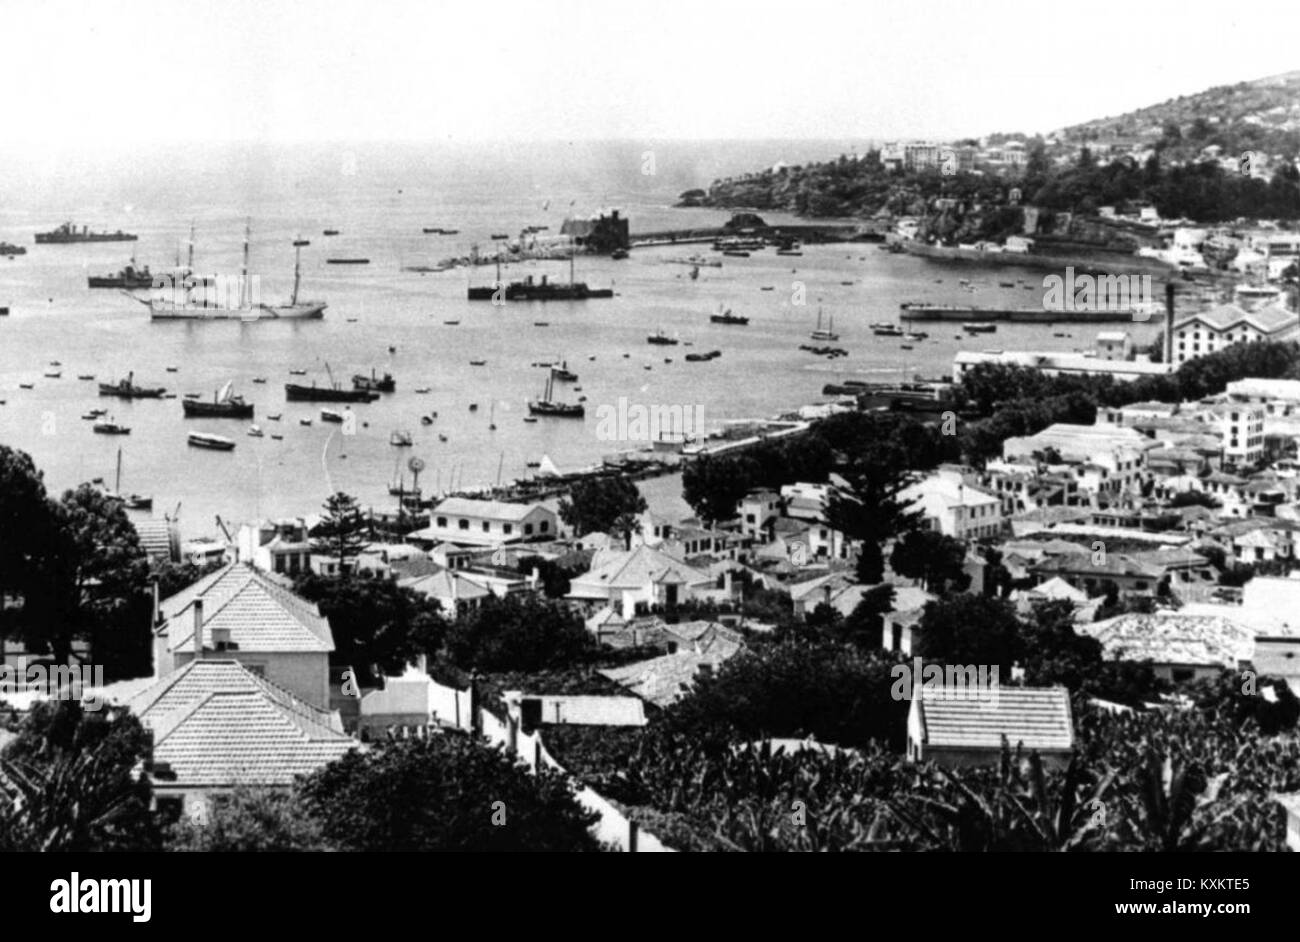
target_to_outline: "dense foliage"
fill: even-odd
[[[161,838],[150,811],[150,786],[147,778],[136,776],[136,767],[150,757],[150,737],[135,717],[117,708],[86,713],[76,701],[37,702],[18,728],[16,737],[0,753],[0,778],[5,783],[4,800],[0,800],[0,850],[67,852],[127,851],[156,850]]]
[[[371,683],[378,674],[399,674],[420,655],[438,649],[447,630],[438,602],[382,576],[352,573],[331,577],[306,573],[295,582],[294,590],[305,599],[317,603],[322,614],[329,619],[335,646],[331,659],[332,664],[356,668],[358,682]]]
[[[600,847],[587,830],[596,817],[576,803],[567,778],[546,770],[534,775],[498,749],[466,736],[447,734],[423,740],[402,741],[363,753],[354,751],[305,779],[299,792],[306,808],[323,826],[327,839],[341,851],[596,851]]]

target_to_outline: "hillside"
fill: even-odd
[[[808,217],[922,216],[933,222],[940,211],[961,218],[956,237],[996,238],[1014,224],[1008,213],[989,214],[990,208],[1006,209],[1013,188],[1021,193],[1020,200],[1050,211],[1092,216],[1103,206],[1155,206],[1162,218],[1217,222],[1239,218],[1296,219],[1300,214],[1300,179],[1293,161],[1300,152],[1300,75],[1299,71],[1184,96],[1118,116],[1100,119],[1039,136],[991,134],[983,140],[941,144],[905,143],[854,157],[797,166],[783,165],[713,182],[703,194],[698,189],[683,194],[682,204],[736,209],[781,210]],[[972,208],[979,218],[965,218]]]
[[[1217,87],[1116,116],[1103,118],[1059,130],[1053,136],[1063,142],[1077,143],[1114,140],[1145,141],[1153,145],[1163,142],[1170,159],[1192,158],[1204,147],[1216,144],[1232,155],[1250,149],[1293,157],[1300,149],[1300,70],[1251,81]]]

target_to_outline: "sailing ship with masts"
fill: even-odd
[[[253,321],[265,319],[321,319],[327,305],[322,301],[299,301],[301,247],[295,245],[294,287],[289,302],[283,305],[264,304],[255,299],[248,276],[251,225],[246,225],[243,249],[243,260],[236,298],[228,297],[229,291],[217,290],[222,287],[220,279],[195,280],[187,275],[157,296],[141,300],[150,308],[151,320],[232,320]]]
[[[543,399],[529,401],[528,406],[530,414],[536,416],[572,418],[583,418],[585,414],[585,407],[580,403],[570,404],[557,401],[553,399],[554,385],[554,370],[549,370]]]
[[[120,447],[117,454],[116,474],[114,490],[104,495],[113,501],[120,501],[127,510],[151,510],[153,505],[153,498],[149,496],[144,496],[137,494],[125,494],[121,493],[122,450]]]

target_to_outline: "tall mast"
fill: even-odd
[[[195,228],[193,222],[192,222],[188,247],[187,267],[192,273],[193,267],[194,244],[195,234]]]
[[[249,244],[251,228],[251,219],[246,222],[245,237],[243,247],[243,260],[241,273],[240,308],[247,306],[247,287],[249,252]]]
[[[117,453],[117,462],[114,494],[120,495],[121,461],[122,463],[122,450],[120,446]]]
[[[576,251],[571,251],[570,258],[570,287],[572,290],[574,283],[574,260]]]
[[[300,260],[301,246],[295,246],[295,256],[294,285],[290,303],[291,307],[296,306],[298,296],[300,277]]]

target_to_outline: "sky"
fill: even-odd
[[[1228,84],[1300,68],[1297,3],[1099,2],[914,0],[486,0],[316,0],[87,0],[83,3],[0,0],[0,24],[7,91],[0,103],[0,143],[133,148],[166,141],[295,141],[834,138],[954,138],[1000,131],[1044,131]]]

